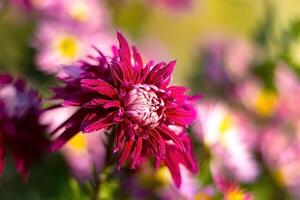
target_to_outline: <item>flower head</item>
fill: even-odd
[[[110,137],[114,137],[114,153],[121,152],[120,157],[117,164],[118,168],[124,164],[126,160],[130,160],[132,168],[135,168],[141,164],[146,157],[153,156],[157,167],[163,162],[167,165],[171,172],[177,186],[179,186],[181,181],[180,174],[178,168],[179,164],[183,164],[193,172],[197,172],[197,167],[193,158],[190,141],[185,132],[188,125],[194,120],[196,113],[192,105],[192,98],[185,94],[186,88],[178,86],[169,86],[171,78],[171,74],[175,65],[175,61],[167,63],[164,62],[153,65],[153,60],[144,66],[141,56],[134,47],[131,50],[125,38],[119,32],[117,35],[120,44],[120,48],[114,48],[114,58],[105,57],[99,50],[99,57],[90,57],[94,65],[87,61],[82,61],[81,69],[69,68],[69,75],[63,79],[65,86],[55,89],[56,94],[55,98],[60,98],[64,100],[62,106],[76,106],[80,109],[66,121],[62,126],[66,126],[65,131],[53,142],[52,149],[54,150],[58,149],[72,137],[80,131],[84,133],[88,133],[101,130],[112,130]],[[173,126],[179,127],[183,130],[179,132],[173,129]],[[80,73],[71,73],[76,70]]]
[[[300,150],[299,139],[297,136],[297,130],[290,127],[279,126],[277,125],[270,127],[268,127],[263,131],[263,135],[261,139],[261,143],[260,146],[263,157],[271,171],[275,179],[279,185],[286,187],[295,199],[299,199],[300,195],[299,191],[300,185],[300,175],[299,171],[300,163],[299,154]]]
[[[104,52],[109,52],[111,44],[110,43],[111,39],[106,33],[102,32],[99,33],[94,31],[90,31],[86,29],[77,28],[68,23],[57,22],[49,20],[45,20],[40,22],[35,38],[34,45],[38,51],[36,61],[40,69],[48,73],[57,73],[61,71],[63,65],[68,65],[73,64],[86,55],[91,53],[93,49],[91,46],[93,45],[99,48],[102,48]]]
[[[40,100],[35,91],[26,88],[25,82],[21,80],[14,80],[8,75],[1,75],[0,78],[0,173],[3,170],[6,153],[6,149],[10,150],[15,163],[16,169],[26,179],[28,175],[28,167],[46,151],[49,147],[48,141],[44,134],[46,127],[39,123],[39,116],[41,112],[40,107]]]
[[[35,12],[37,11],[43,13],[43,11],[51,10],[56,10],[57,5],[58,1],[56,0],[11,0],[11,3],[26,12]]]
[[[278,97],[276,93],[272,90],[265,87],[256,79],[255,78],[251,79],[250,78],[247,80],[242,84],[237,87],[237,91],[236,93],[237,97],[247,109],[251,112],[252,112],[258,116],[264,118],[271,118],[275,116],[278,105]]]
[[[251,123],[248,118],[236,111],[231,110],[225,105],[221,103],[216,103],[208,102],[198,106],[199,117],[193,128],[196,135],[204,144],[209,150],[213,159],[210,164],[212,173],[224,174],[229,175],[243,182],[251,182],[257,177],[259,170],[257,163],[251,151],[255,144],[256,143],[255,128]]]
[[[221,176],[218,176],[214,177],[216,184],[219,190],[223,193],[224,197],[224,200],[251,200],[253,199],[253,195],[242,190],[237,183],[226,178]]]
[[[300,107],[298,103],[300,99],[300,82],[298,78],[289,67],[283,64],[279,64],[275,72],[276,84],[278,95],[278,102],[277,111],[278,117],[279,117],[283,120],[288,120],[297,122],[300,116]]]

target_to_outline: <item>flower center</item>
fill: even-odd
[[[87,139],[82,132],[80,132],[77,134],[72,138],[70,140],[67,144],[67,147],[74,151],[74,152],[78,153],[82,153],[86,151],[87,151],[87,145],[88,147],[87,140]]]
[[[78,41],[76,37],[69,35],[64,35],[56,41],[55,45],[56,49],[60,55],[64,58],[68,60],[73,60],[78,56],[79,48]]]
[[[163,90],[159,90],[155,85],[138,84],[133,87],[127,94],[124,101],[125,105],[125,113],[131,120],[139,125],[144,126],[148,125],[151,128],[155,128],[159,123],[163,115],[162,113],[164,105],[164,101],[156,95],[159,93],[164,92]]]

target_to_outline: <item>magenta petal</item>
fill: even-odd
[[[184,125],[190,124],[195,120],[196,116],[196,111],[192,110],[186,110],[182,108],[170,108],[165,111],[165,114],[168,116],[169,120],[179,125],[186,126]]]
[[[186,87],[178,86],[172,86],[167,89],[171,92],[171,94],[172,98],[176,99],[177,102],[182,102],[187,99],[187,95],[186,97],[185,93],[187,90],[187,88]]]
[[[138,141],[137,139],[135,150],[134,157],[131,167],[133,170],[138,162],[142,149],[143,144],[143,140],[142,137],[138,137]]]
[[[171,74],[173,71],[176,64],[176,61],[171,61],[171,62],[164,66],[160,69],[154,74],[150,83],[159,86],[164,85],[164,86],[168,85],[171,79]]]
[[[165,62],[161,62],[161,63],[156,64],[151,70],[149,74],[148,75],[148,79],[147,77],[146,81],[148,84],[152,84],[154,79],[156,78],[157,73],[162,67],[166,65],[166,64]]]
[[[111,97],[111,98],[117,95],[117,91],[113,86],[106,82],[100,79],[83,79],[82,78],[81,83],[82,88],[92,91],[97,92],[105,96]]]
[[[87,103],[83,105],[83,107],[88,108],[99,108],[104,107],[106,109],[115,107],[118,108],[120,107],[120,101],[118,100],[111,100],[99,98],[95,98],[93,99],[89,102],[87,102]]]
[[[192,148],[192,144],[189,137],[185,134],[183,134],[180,136],[182,141],[183,141],[187,151],[184,153],[178,152],[176,156],[185,167],[191,171],[191,172],[196,173],[198,172],[198,168],[193,152]]]
[[[119,32],[117,32],[117,37],[119,41],[120,46],[119,53],[120,58],[122,63],[124,63],[122,66],[124,71],[124,75],[125,75],[127,81],[132,80],[133,76],[133,71],[131,63],[131,54],[129,45],[124,36]]]
[[[83,120],[80,128],[84,133],[88,133],[96,131],[109,127],[113,123],[111,119],[114,113],[110,113],[105,117],[102,115],[105,113],[98,114],[100,113],[94,112],[87,115],[86,116]]]
[[[162,133],[169,137],[171,139],[172,139],[175,144],[179,146],[177,147],[183,152],[187,151],[186,150],[185,147],[183,143],[177,135],[165,125],[163,125],[157,128],[161,133]]]
[[[110,122],[110,123],[105,119],[101,119],[101,120],[94,122],[86,126],[83,130],[84,133],[88,133],[101,130],[102,129],[104,129],[112,125],[113,123]]]
[[[181,177],[180,170],[177,159],[176,160],[176,156],[175,156],[171,158],[169,156],[166,160],[165,158],[165,163],[168,168],[170,172],[174,183],[177,188],[180,188],[181,182]]]
[[[143,68],[143,62],[141,56],[135,47],[131,48],[133,49],[133,56],[135,63],[135,82],[138,83],[141,81],[141,75]]]
[[[118,168],[117,166],[118,170],[120,166],[124,164],[124,163],[128,157],[132,147],[134,140],[132,137],[129,141],[126,141],[121,155],[118,162]]]
[[[192,172],[195,173],[199,170],[198,169],[192,150],[192,146],[191,142],[189,138],[184,132],[179,135],[180,141],[181,139],[184,143],[186,150],[186,152],[182,152],[177,149],[173,144],[168,144],[167,147],[167,155],[165,160],[164,160],[171,173],[174,182],[177,187],[180,187],[181,181],[181,177],[179,165],[180,163]]]
[[[148,62],[146,66],[143,68],[140,80],[141,82],[146,80],[150,72],[150,68],[153,66],[154,62],[153,61],[149,61],[151,62]]]
[[[116,132],[115,147],[113,151],[115,153],[117,153],[121,148],[124,137],[125,131],[123,128],[117,128]]]
[[[165,141],[163,137],[161,135],[157,130],[153,129],[150,133],[154,141],[156,141],[156,142],[158,145],[158,154],[160,157],[160,159],[164,157],[166,152]]]
[[[138,70],[136,71],[140,72],[143,68],[143,63],[142,58],[140,54],[136,48],[135,47],[131,48],[133,49],[133,56],[135,63],[136,66]]]
[[[110,69],[112,80],[114,84],[114,85],[118,86],[119,85],[123,82],[124,77],[123,70],[121,70],[118,64],[114,64],[116,65],[112,65]]]

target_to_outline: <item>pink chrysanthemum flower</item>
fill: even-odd
[[[63,80],[66,86],[55,89],[56,94],[55,98],[60,98],[64,100],[62,106],[76,106],[80,109],[56,130],[65,127],[64,132],[53,142],[52,150],[57,150],[71,138],[80,131],[84,133],[88,133],[101,130],[112,130],[110,137],[114,137],[114,153],[121,152],[120,157],[117,164],[117,168],[124,164],[126,160],[130,160],[131,168],[135,168],[141,164],[146,157],[153,156],[155,161],[155,166],[158,168],[163,161],[170,170],[175,183],[179,188],[181,181],[179,164],[182,164],[193,172],[197,172],[197,166],[194,159],[190,140],[185,132],[188,125],[194,120],[196,113],[192,105],[192,97],[186,95],[186,88],[179,86],[169,86],[171,78],[171,74],[175,65],[175,61],[168,63],[164,62],[154,65],[152,60],[145,67],[140,55],[134,47],[131,49],[125,38],[119,32],[117,36],[120,44],[120,48],[114,48],[114,58],[107,58],[99,51],[99,56],[95,58],[91,57],[93,64],[83,61],[80,69],[73,68],[69,68],[72,72],[66,77]],[[182,127],[182,131],[178,134],[171,126]]]
[[[28,175],[28,167],[36,160],[42,156],[49,148],[49,143],[45,135],[46,126],[40,124],[39,117],[41,112],[40,105],[40,100],[36,92],[27,88],[25,82],[21,80],[14,80],[8,75],[1,75],[0,78],[0,173],[2,173],[4,166],[4,161],[7,153],[6,153],[9,148],[13,158],[17,172],[22,174],[24,179],[27,179]]]

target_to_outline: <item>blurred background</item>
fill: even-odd
[[[163,168],[156,171],[147,165],[135,172],[125,168],[111,177],[108,168],[101,172],[103,181],[100,194],[100,199],[214,199],[243,200],[246,194],[251,194],[257,200],[279,200],[300,199],[300,44],[300,0],[104,0],[0,0],[0,71],[24,78],[46,98],[52,95],[50,88],[58,84],[54,76],[61,73],[62,65],[70,65],[87,56],[95,54],[92,44],[111,56],[111,46],[117,44],[115,34],[118,29],[138,48],[145,60],[165,61],[178,60],[172,82],[192,88],[191,94],[203,94],[202,100],[197,104],[198,118],[188,132],[193,140],[196,158],[201,171],[195,176],[183,169],[183,185],[179,190],[174,186],[167,170]],[[13,168],[10,159],[3,175],[0,180],[0,199],[7,200],[29,199],[34,200],[63,200],[90,199],[90,191],[93,186],[87,183],[94,170],[94,156],[101,160],[104,154],[103,145],[95,143],[95,139],[91,137],[75,136],[59,153],[48,155],[32,167],[28,183],[24,184]],[[223,192],[212,177],[219,174],[229,176],[236,184],[235,189]],[[60,118],[61,113],[53,113],[45,117],[47,122],[54,118]]]

